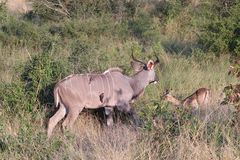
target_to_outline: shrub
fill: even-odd
[[[2,3],[0,3],[0,24],[2,24],[7,21],[7,20],[9,16],[7,13],[7,11],[6,6]]]
[[[106,1],[102,0],[98,1],[90,0],[91,1],[85,0],[80,0],[82,1],[74,0],[69,0],[71,1],[64,0],[60,2],[60,1],[55,0],[51,0],[49,1],[35,1],[34,14],[35,14],[41,17],[45,22],[49,20],[52,21],[60,21],[64,19],[84,17],[84,18],[92,16],[99,16],[108,12],[111,11],[111,4],[109,3],[115,3],[111,1]]]
[[[35,57],[26,64],[21,75],[21,79],[13,83],[9,84],[3,84],[0,86],[1,92],[0,96],[3,102],[3,105],[7,112],[12,115],[24,115],[25,112],[29,112],[31,113],[37,110],[42,110],[42,108],[38,108],[42,105],[51,105],[53,102],[53,88],[54,84],[61,78],[65,76],[70,68],[65,67],[64,61],[55,61],[53,55],[47,52]]]
[[[33,104],[37,101],[39,100],[42,104],[48,103],[52,103],[53,101],[53,84],[55,83],[63,77],[68,73],[70,68],[66,67],[67,66],[66,62],[62,61],[58,61],[54,60],[52,53],[46,52],[45,52],[40,55],[35,57],[30,61],[26,64],[22,75],[22,79],[25,83],[25,91],[26,93],[29,97],[29,102]]]
[[[9,16],[5,22],[1,24],[0,25],[0,39],[4,47],[5,46],[23,47],[27,46],[33,48],[40,48],[40,47],[43,43],[52,39],[53,39],[48,33],[48,32],[44,27],[42,28],[31,23],[32,22],[24,21],[15,17]]]
[[[82,1],[76,0],[64,0],[60,2],[61,1],[53,0],[49,0],[48,2],[44,1],[35,1],[35,5],[33,13],[38,16],[42,18],[45,21],[49,21],[47,20],[54,21],[60,21],[64,19],[73,18],[80,18],[99,17],[105,14],[111,14],[116,18],[120,20],[123,19],[134,16],[137,7],[140,2],[137,0],[130,1],[112,0],[108,1],[102,0],[97,1],[91,0],[80,0]],[[30,17],[28,18],[31,18],[31,14]]]
[[[216,2],[212,3],[211,10],[207,12],[210,15],[206,15],[207,19],[206,24],[205,22],[202,26],[203,27],[202,34],[199,40],[199,43],[202,47],[204,51],[211,51],[219,55],[220,54],[229,52],[235,55],[239,54],[239,44],[240,44],[239,40],[240,36],[239,31],[239,24],[240,2],[238,1],[237,1],[231,5],[223,4],[219,1],[220,2]]]
[[[160,18],[161,20],[161,22],[166,23],[167,21],[172,19],[176,17],[184,7],[186,7],[188,3],[184,2],[186,0],[170,0],[172,1],[162,0],[164,1],[159,1],[156,5],[155,9],[153,10],[153,14]]]
[[[133,35],[141,40],[141,42],[143,42],[149,44],[149,43],[151,44],[160,40],[160,36],[161,34],[159,29],[159,25],[157,19],[152,18],[149,13],[143,12],[143,11],[139,13],[138,14],[135,18],[135,19],[129,21],[129,28],[132,32]]]
[[[93,62],[97,59],[93,58],[94,57],[96,56],[94,52],[94,48],[88,40],[79,39],[74,42],[73,41],[72,48],[72,52],[69,58],[70,63],[74,65],[74,70],[80,73],[84,73],[91,72],[95,70],[96,72],[98,65],[97,67],[95,62]]]
[[[26,104],[27,104],[26,97],[24,89],[24,84],[20,82],[14,82],[16,83],[8,84],[1,84],[0,87],[0,98],[2,101],[2,105],[5,112],[10,115],[21,115],[23,110],[26,111],[30,111],[30,110]]]

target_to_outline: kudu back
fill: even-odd
[[[80,112],[85,108],[89,108],[94,109],[102,107],[106,108],[105,109],[105,113],[107,116],[107,125],[112,125],[113,121],[112,116],[113,108],[116,107],[120,110],[127,112],[132,113],[134,117],[136,116],[131,108],[130,103],[134,101],[138,97],[142,94],[146,86],[153,82],[159,81],[157,76],[156,76],[154,68],[159,61],[158,57],[155,62],[150,60],[146,63],[136,59],[132,53],[132,60],[131,64],[135,71],[135,74],[131,76],[124,75],[121,69],[117,68],[111,68],[100,74],[74,74],[67,77],[58,82],[55,86],[54,91],[54,96],[55,106],[59,107],[56,113],[49,119],[48,126],[48,132],[47,130],[48,137],[50,137],[55,126],[61,120],[66,116],[62,124],[63,128],[67,127],[71,127],[77,118]]]

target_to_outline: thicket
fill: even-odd
[[[187,14],[185,18],[190,22],[179,22],[180,27],[178,32],[183,32],[183,34],[188,34],[187,31],[181,31],[182,29],[190,27],[197,27],[197,38],[194,43],[204,52],[212,52],[218,55],[231,53],[234,56],[239,56],[239,20],[239,6],[240,2],[238,0],[228,1],[214,1],[210,2],[206,1],[198,3],[186,0],[162,1],[141,2],[136,0],[130,1],[79,1],[75,0],[67,1],[53,1],[36,1],[34,10],[24,16],[22,20],[17,19],[7,14],[3,5],[1,5],[1,40],[4,44],[15,43],[19,45],[23,45],[30,44],[36,46],[41,46],[50,41],[60,41],[55,36],[57,35],[64,39],[67,38],[79,37],[81,31],[89,36],[99,34],[114,34],[126,36],[130,34],[138,38],[141,42],[150,43],[159,41],[161,36],[168,34],[164,32],[165,27],[170,20],[177,19],[177,15],[183,12]],[[84,26],[79,19],[84,19],[89,22],[87,26]],[[91,19],[94,25],[89,25]]]
[[[200,40],[200,44],[202,44],[202,48],[206,51],[211,51],[218,54],[224,53],[228,53],[230,52],[234,57],[239,56],[240,50],[239,52],[240,34],[239,29],[240,23],[239,13],[240,9],[240,5],[239,1],[216,1],[211,8],[211,10],[205,13],[207,18],[207,22],[203,22],[202,29],[202,35]]]

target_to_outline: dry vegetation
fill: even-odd
[[[239,54],[238,47],[238,38],[230,37],[231,29],[237,26],[235,19],[223,17],[219,19],[217,10],[220,4],[216,1],[181,0],[165,1],[159,6],[158,1],[150,3],[138,1],[132,1],[121,3],[122,1],[111,2],[112,8],[103,0],[96,4],[89,1],[63,1],[69,2],[68,6],[69,17],[47,7],[39,1],[35,2],[34,12],[17,16],[8,13],[2,4],[0,8],[0,159],[61,159],[126,160],[189,159],[204,160],[208,159],[215,160],[221,159],[225,160],[240,159],[240,122],[239,116],[233,105],[219,105],[223,99],[222,91],[226,85],[239,83],[239,79],[227,74],[230,64],[229,59]],[[130,116],[117,112],[115,116],[115,125],[111,128],[106,127],[104,118],[100,118],[101,112],[97,114],[92,111],[86,111],[81,113],[73,129],[62,133],[59,125],[55,128],[52,139],[47,140],[46,131],[46,123],[55,110],[53,104],[52,87],[60,79],[72,73],[102,72],[109,67],[121,67],[126,74],[131,74],[130,57],[132,48],[136,56],[145,60],[157,54],[160,58],[161,63],[156,71],[160,80],[158,84],[148,86],[144,94],[133,106],[143,122],[141,127],[135,127]],[[213,96],[211,105],[201,110],[196,110],[177,108],[166,102],[161,97],[163,92],[167,89],[172,89],[177,98],[182,99],[201,87],[211,88]],[[240,17],[233,14],[239,14],[239,0],[232,4],[227,0],[229,6],[228,11],[236,17]],[[229,25],[223,30],[212,23],[217,22],[226,25],[225,20]],[[221,34],[211,32],[211,27],[219,29]],[[227,49],[229,43],[234,43],[233,50]],[[219,39],[214,38],[215,33]],[[199,35],[205,38],[198,38]],[[166,5],[162,9],[161,5]],[[210,17],[204,13],[209,13]]]

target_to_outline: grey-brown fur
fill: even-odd
[[[113,121],[112,118],[112,114],[113,108],[117,106],[117,108],[126,112],[132,112],[131,108],[130,103],[140,95],[143,91],[147,85],[158,80],[157,76],[155,75],[154,66],[159,61],[153,62],[151,59],[142,69],[132,76],[128,76],[123,74],[121,69],[117,68],[111,68],[101,74],[77,74],[71,75],[65,78],[56,84],[54,90],[54,98],[56,107],[59,107],[58,111],[50,119],[48,125],[48,137],[50,137],[54,128],[58,122],[66,116],[66,117],[62,125],[64,129],[67,126],[71,127],[76,119],[83,108],[89,108],[93,109],[103,107],[105,107],[105,112],[108,117],[107,122],[108,125],[112,125]]]
[[[182,100],[179,100],[174,97],[167,91],[163,96],[164,99],[172,103],[173,105],[178,106],[182,105],[184,107],[189,107],[189,106],[197,108],[200,107],[206,106],[210,101],[211,93],[210,89],[204,88],[200,88],[197,90],[192,94],[186,98]]]

